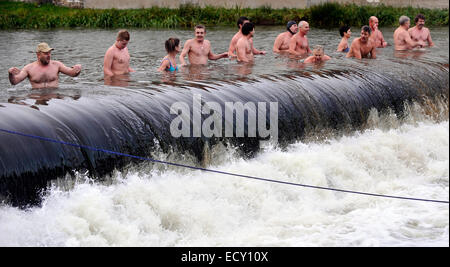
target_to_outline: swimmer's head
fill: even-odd
[[[405,27],[408,28],[409,28],[410,24],[410,18],[406,16],[405,17],[404,15],[399,18],[399,23],[400,25]]]
[[[52,47],[51,49],[47,43],[40,43],[37,47],[36,52],[38,61],[42,64],[44,65],[48,65],[50,61],[51,57],[51,52],[53,49]]]
[[[340,36],[343,37],[344,37],[345,34],[347,38],[349,38],[351,34],[351,31],[349,26],[345,25],[346,26],[342,26],[339,30]]]
[[[303,20],[304,21],[300,21],[298,25],[299,31],[303,33],[303,34],[307,34],[308,33],[310,29],[309,27],[309,23]]]
[[[168,53],[176,52],[180,52],[179,51],[180,40],[177,38],[169,38],[169,39],[165,41],[165,48]]]
[[[313,49],[313,56],[314,56],[316,61],[321,61],[323,56],[324,56],[324,50],[323,46],[319,45],[316,45]]]
[[[120,30],[118,33],[116,40],[116,47],[120,49],[124,49],[127,45],[130,39],[130,35],[128,31],[126,30]]]
[[[363,43],[367,42],[371,34],[371,28],[369,26],[365,25],[361,28],[361,34],[360,39]]]
[[[237,24],[238,28],[241,29],[245,23],[250,22],[250,21],[247,17],[243,16],[242,16],[238,19]]]
[[[242,27],[242,33],[244,36],[253,35],[254,29],[254,24],[250,22],[245,23]]]
[[[196,40],[200,41],[204,40],[205,34],[206,36],[206,31],[205,26],[201,25],[197,25],[195,28],[195,34]]]
[[[291,34],[295,34],[298,30],[298,27],[296,22],[294,21],[289,21],[287,24],[287,32],[288,30]]]
[[[425,21],[425,16],[422,14],[418,14],[415,18],[414,20],[416,25],[419,29],[422,29],[424,27]]]
[[[378,29],[379,21],[377,17],[373,16],[372,15],[369,19],[369,24],[370,28],[374,30]]]

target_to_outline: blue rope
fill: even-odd
[[[61,141],[49,138],[28,134],[7,130],[0,128],[0,131],[11,134],[40,140],[80,148],[116,155],[162,164],[185,168],[207,172],[250,179],[275,183],[296,186],[308,188],[324,190],[347,193],[355,194],[378,197],[390,198],[397,199],[418,201],[440,203],[449,204],[449,201],[427,199],[407,197],[388,195],[378,194],[363,192],[348,190],[302,184],[282,181],[252,176],[220,171],[198,167],[175,163],[158,160],[150,158],[137,156],[118,152],[84,145],[74,144],[69,142]]]

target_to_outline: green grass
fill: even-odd
[[[413,19],[419,12],[426,16],[428,25],[448,26],[448,20],[449,14],[448,10],[433,9],[405,8],[396,8],[385,6],[370,6],[344,5],[329,3],[305,9],[273,9],[269,7],[252,8],[224,8],[207,6],[203,8],[195,5],[182,5],[177,9],[162,8],[154,7],[146,9],[129,9],[125,10],[111,9],[75,9],[56,6],[49,4],[41,5],[0,0],[0,29],[38,29],[61,28],[72,28],[77,27],[90,28],[175,28],[192,27],[198,24],[203,24],[207,26],[236,26],[237,19],[241,16],[247,16],[258,25],[285,25],[287,21],[305,19],[309,21],[312,27],[327,28],[337,27],[346,24],[353,26],[360,26],[368,23],[368,18],[373,15],[377,16],[380,21],[380,26],[394,26],[398,24],[398,18],[402,15],[406,15]]]

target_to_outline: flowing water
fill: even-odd
[[[266,56],[257,56],[254,66],[243,66],[227,59],[211,62],[207,67],[188,67],[175,74],[160,74],[155,71],[165,53],[163,43],[168,37],[175,36],[184,41],[192,36],[192,30],[131,30],[130,52],[132,66],[136,72],[115,82],[115,86],[105,85],[102,76],[103,54],[114,41],[115,30],[4,31],[0,67],[5,72],[11,66],[22,67],[35,59],[32,51],[39,42],[46,41],[55,49],[51,57],[68,65],[83,64],[82,74],[77,79],[60,75],[60,89],[36,91],[25,81],[13,87],[6,76],[0,77],[0,128],[11,130],[184,164],[296,183],[390,195],[449,201],[448,53],[449,35],[448,28],[431,28],[435,48],[407,53],[394,53],[392,46],[378,51],[378,60],[353,60],[333,51],[339,40],[337,31],[311,29],[310,45],[321,44],[333,59],[322,66],[304,65],[297,59],[272,54],[271,47],[282,27],[256,27],[255,47],[269,51]],[[0,132],[0,192],[8,196],[0,208],[0,245],[5,246],[449,246],[449,205],[445,204],[382,198],[290,186],[124,159],[97,152],[75,149]],[[170,105],[177,101],[191,103],[194,94],[200,94],[206,101],[279,102],[279,145],[260,145],[251,138],[222,139],[188,138],[179,140],[171,137],[167,127],[173,117],[169,113]],[[235,28],[208,29],[207,36],[215,53],[225,52]],[[34,196],[36,188],[48,187],[38,202]],[[392,43],[392,28],[381,29],[388,42]],[[207,160],[205,164],[205,147],[209,148]]]

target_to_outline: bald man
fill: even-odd
[[[377,17],[373,16],[372,15],[369,19],[369,27],[370,27],[372,32],[370,38],[372,42],[374,42],[376,48],[383,48],[387,46],[388,45],[386,41],[385,41],[382,33],[378,28],[378,26],[379,22]]]
[[[298,25],[298,32],[294,35],[292,37],[289,43],[289,48],[288,52],[291,54],[298,56],[306,56],[312,52],[309,46],[307,35],[310,29],[309,27],[309,23],[305,21],[300,21]]]

